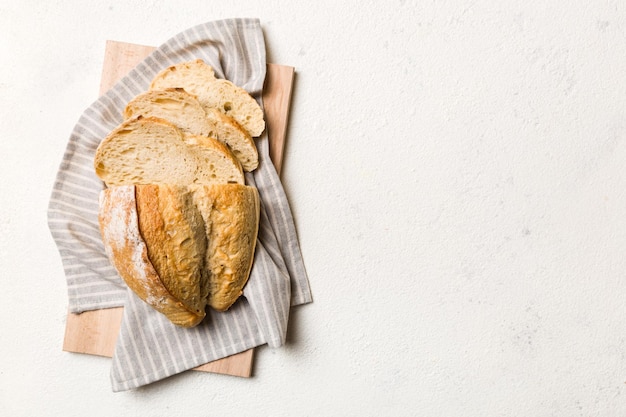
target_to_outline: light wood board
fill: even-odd
[[[90,311],[79,314],[68,313],[63,347],[64,351],[102,356],[112,357],[119,331],[123,312],[123,307]],[[294,67],[272,64],[268,64],[263,96],[266,124],[270,147],[270,156],[279,174],[282,166],[284,148],[294,76]],[[155,49],[154,47],[107,40],[100,89],[100,94],[104,93]],[[251,377],[254,348],[247,351],[200,366],[195,370],[245,377]]]

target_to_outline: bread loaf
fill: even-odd
[[[192,327],[200,323],[206,314],[204,309],[194,311],[189,308],[180,300],[175,297],[165,285],[149,258],[147,246],[140,231],[134,185],[111,187],[100,193],[99,218],[100,230],[106,252],[112,264],[131,290],[141,299],[156,310],[165,315],[173,324],[184,327]]]
[[[161,90],[171,88],[181,88],[197,97],[202,106],[206,109],[213,108],[233,118],[253,137],[259,136],[265,128],[265,123],[262,109],[256,101],[247,91],[227,80],[216,78],[213,69],[200,59],[193,61],[183,62],[169,67],[161,71],[152,81],[150,90]]]
[[[101,232],[107,253],[123,280],[141,299],[168,318],[172,323],[184,327],[193,327],[203,320],[207,304],[219,311],[227,310],[240,296],[247,281],[252,265],[258,229],[259,213],[259,198],[256,188],[238,184],[194,185],[187,186],[153,185],[117,186],[106,189],[101,193],[99,216]]]
[[[150,90],[137,96],[126,105],[123,116],[126,120],[138,117],[154,117],[167,120],[184,132],[184,138],[192,138],[197,135],[207,136],[215,138],[229,147],[233,154],[239,161],[245,171],[252,171],[258,167],[258,152],[255,144],[250,135],[232,118],[214,108],[203,108],[195,96],[180,88],[161,90]]]
[[[206,316],[207,305],[218,311],[228,310],[242,294],[252,267],[259,225],[259,196],[256,188],[245,185],[243,169],[252,170],[258,166],[258,154],[250,133],[233,118],[247,123],[247,128],[259,135],[264,127],[263,114],[255,100],[242,89],[224,80],[216,80],[212,68],[198,60],[168,69],[155,79],[152,90],[138,96],[126,105],[124,113],[125,120],[104,139],[97,148],[94,160],[95,171],[108,187],[101,192],[98,216],[101,234],[107,254],[121,277],[136,295],[179,327],[194,327]],[[199,101],[195,96],[199,92],[204,97]],[[155,88],[162,82],[164,88]]]
[[[95,154],[94,163],[96,174],[109,186],[135,184],[166,183],[182,185],[194,184],[231,183],[243,184],[245,181],[241,165],[224,144],[212,138],[202,138],[202,145],[185,143],[182,132],[171,123],[165,120],[152,117],[145,118],[141,117],[125,121],[102,141]]]

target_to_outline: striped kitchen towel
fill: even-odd
[[[266,68],[265,42],[260,23],[257,19],[228,19],[198,25],[178,34],[159,47],[113,87],[84,111],[72,132],[55,181],[48,209],[48,225],[59,250],[66,277],[70,311],[74,313],[97,309],[124,306],[124,314],[112,362],[111,379],[113,392],[133,389],[215,360],[264,344],[274,347],[282,346],[285,341],[290,307],[311,302],[312,297],[289,205],[278,175],[270,160],[267,133],[256,139],[259,155],[259,167],[252,173],[246,173],[246,182],[258,188],[261,201],[261,220],[253,267],[242,298],[225,314],[209,311],[207,317],[198,327],[191,329],[178,328],[140,300],[126,286],[109,262],[100,237],[98,222],[98,195],[105,185],[96,177],[93,167],[93,157],[100,141],[122,121],[122,111],[128,101],[138,94],[147,90],[151,80],[161,70],[176,63],[200,58],[213,67],[217,77],[228,79],[250,92],[260,103]]]

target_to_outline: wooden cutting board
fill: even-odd
[[[123,307],[84,312],[80,314],[68,313],[63,347],[64,351],[102,356],[112,357],[121,324]],[[294,67],[272,64],[268,64],[263,95],[266,125],[270,146],[270,157],[280,175],[294,76]],[[152,47],[107,40],[100,89],[100,94],[104,93],[156,48]],[[252,372],[253,348],[245,352],[205,364],[195,369],[199,371],[211,372],[244,377],[250,377]]]

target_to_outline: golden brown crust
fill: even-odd
[[[206,253],[207,239],[204,229],[203,219],[193,203],[191,194],[186,187],[172,186],[138,185],[136,189],[136,200],[139,230],[147,246],[148,256],[166,289],[190,310],[199,315],[203,314],[206,304],[206,275],[204,265],[204,254]]]
[[[135,187],[131,185],[110,188],[102,191],[100,197],[99,223],[104,245],[111,262],[131,290],[142,300],[166,316],[172,323],[184,327],[192,327],[201,322],[205,315],[204,310],[200,315],[188,310],[184,304],[175,298],[163,284],[161,278],[150,261],[146,245],[139,231],[135,194]]]
[[[121,186],[108,188],[101,193],[99,217],[101,232],[107,253],[118,272],[132,291],[175,324],[185,327],[195,326],[204,318],[206,304],[218,311],[228,310],[242,294],[252,266],[259,225],[259,197],[256,188],[238,184],[188,186],[154,185]]]
[[[126,120],[106,137],[97,149],[94,161],[95,172],[109,188],[102,192],[98,216],[104,244],[111,261],[129,288],[148,304],[178,326],[193,327],[204,319],[207,305],[220,312],[229,309],[243,293],[252,267],[259,225],[259,196],[256,188],[245,185],[242,165],[249,171],[258,166],[258,153],[252,137],[260,134],[265,126],[262,109],[246,91],[225,80],[216,79],[212,69],[200,59],[171,67],[155,78],[149,92],[139,96],[125,108]],[[166,91],[153,91],[161,81],[160,89],[174,87]],[[206,126],[198,121],[206,121],[211,131],[206,133]],[[185,112],[190,104],[196,111]],[[191,87],[189,94],[179,88]]]
[[[209,272],[209,292],[208,305],[218,311],[224,311],[231,307],[242,293],[249,276],[253,261],[258,230],[259,216],[259,200],[258,191],[253,187],[230,184],[231,185],[197,187],[194,191],[194,198],[204,218],[208,237],[208,245],[206,257],[206,267]]]

